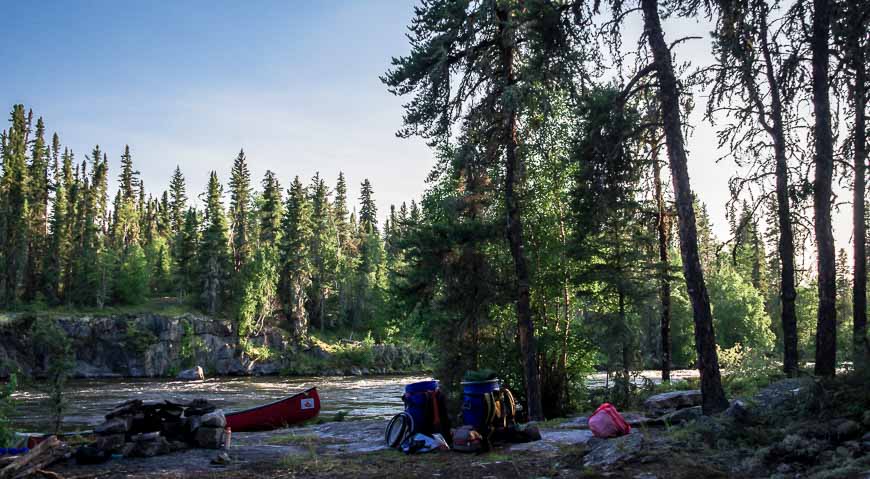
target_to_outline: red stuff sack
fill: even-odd
[[[613,405],[609,403],[603,403],[590,417],[588,421],[589,428],[596,437],[605,438],[616,437],[630,433],[631,427]]]

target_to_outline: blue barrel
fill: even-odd
[[[429,381],[424,381],[410,384],[405,386],[405,393],[403,397],[406,412],[412,417],[414,430],[411,433],[419,432],[426,421],[426,415],[427,393],[436,391],[440,385],[436,379]]]
[[[462,382],[463,390],[463,401],[462,412],[463,424],[471,426],[479,431],[484,431],[489,426],[486,422],[486,403],[484,395],[500,390],[499,381],[496,379],[486,381]]]

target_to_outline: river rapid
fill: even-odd
[[[351,418],[387,418],[401,411],[403,407],[401,398],[405,384],[429,379],[425,376],[411,375],[388,376],[300,377],[222,377],[196,381],[184,381],[161,379],[131,379],[69,380],[65,390],[67,406],[62,428],[69,431],[89,429],[103,420],[103,416],[115,406],[127,400],[159,401],[168,399],[179,403],[199,398],[207,399],[226,411],[240,410],[270,402],[314,386],[318,388],[322,403],[321,416],[329,418],[341,411]],[[14,394],[15,405],[9,418],[14,429],[20,431],[48,431],[51,423],[47,393],[42,385],[34,384],[23,388]],[[600,388],[606,385],[606,377],[602,372],[587,377],[587,385],[591,388]],[[697,370],[672,371],[673,381],[697,376]],[[635,381],[640,383],[646,378],[658,383],[659,371],[642,371]]]

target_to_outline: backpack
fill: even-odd
[[[596,437],[607,438],[625,435],[630,433],[631,427],[613,405],[609,403],[604,403],[590,416],[588,422],[589,428]]]

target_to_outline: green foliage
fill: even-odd
[[[152,346],[158,342],[158,337],[151,331],[149,329],[140,327],[138,323],[134,321],[129,321],[126,326],[125,339],[125,344],[126,348],[138,354],[142,354]]]
[[[204,346],[203,340],[195,334],[194,328],[190,321],[182,319],[181,324],[183,331],[181,342],[181,346],[179,354],[180,366],[183,368],[190,368],[196,366],[198,353],[203,350]]]
[[[142,248],[137,244],[133,244],[127,250],[122,258],[117,272],[115,278],[115,293],[119,302],[122,304],[134,305],[143,303],[149,295],[151,279],[151,271],[148,260]]]
[[[723,386],[730,395],[745,397],[754,393],[762,387],[783,376],[777,365],[771,362],[764,350],[738,344],[730,348],[716,347],[721,367],[723,371]]]
[[[728,349],[739,343],[751,348],[766,351],[772,351],[774,338],[770,319],[765,310],[763,298],[758,289],[745,279],[729,266],[724,266],[708,277],[710,299],[713,306],[714,324],[718,344],[723,348]]]
[[[241,281],[242,289],[238,302],[236,314],[237,324],[237,335],[242,340],[259,333],[263,327],[266,320],[272,317],[280,308],[277,295],[277,253],[271,248],[266,247],[257,251],[252,260],[243,267]]]

